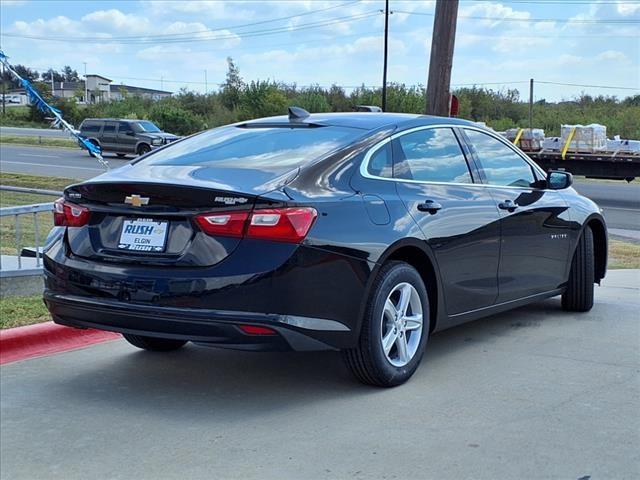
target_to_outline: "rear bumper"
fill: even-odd
[[[186,340],[206,345],[247,350],[305,351],[334,349],[334,347],[314,338],[314,333],[321,331],[331,331],[349,333],[349,329],[344,325],[332,320],[284,315],[165,307],[125,304],[115,301],[99,300],[69,295],[56,294],[45,290],[44,300],[56,323],[77,328],[94,328],[117,332],[156,337]],[[253,325],[270,327],[277,335],[250,335],[243,332],[238,325]]]
[[[244,241],[236,252],[218,265],[202,268],[152,266],[98,262],[71,255],[66,250],[64,241],[58,241],[44,254],[45,291],[44,299],[56,323],[83,328],[95,328],[124,333],[180,339],[232,348],[254,349],[299,350],[339,349],[352,347],[357,340],[362,299],[371,270],[368,261],[302,246],[283,252],[284,246],[275,246],[271,249]],[[278,335],[246,335],[238,325],[266,326],[276,331]]]

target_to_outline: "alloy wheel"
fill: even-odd
[[[381,319],[381,340],[383,351],[390,364],[396,367],[402,367],[408,364],[416,354],[421,340],[423,325],[422,303],[416,289],[409,283],[403,282],[393,287],[386,300]]]

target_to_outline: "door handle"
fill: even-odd
[[[498,207],[503,210],[507,210],[507,211],[511,212],[515,211],[518,207],[516,203],[511,200],[506,200],[498,204]]]
[[[438,211],[443,208],[442,205],[432,200],[428,200],[423,203],[421,203],[417,205],[417,209],[422,212],[427,212],[431,214],[435,214]]]

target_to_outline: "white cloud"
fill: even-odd
[[[527,20],[532,17],[529,11],[519,11],[499,3],[491,2],[478,2],[471,5],[460,8],[459,13],[460,22],[464,22],[464,17],[488,17],[488,19],[479,21],[476,19],[470,19],[473,23],[491,28],[508,23],[502,21],[508,19],[510,24],[515,23],[511,20]],[[515,24],[518,25],[517,21]]]
[[[27,0],[0,0],[0,7],[16,6],[20,6],[25,4]]]
[[[257,54],[248,54],[243,57],[244,60],[250,62],[274,62],[278,63],[307,62],[320,61],[328,58],[344,60],[345,57],[365,55],[371,53],[382,55],[383,41],[383,36],[368,36],[366,37],[361,37],[351,43],[329,45],[320,47],[305,48],[295,51],[280,49]],[[394,56],[401,56],[405,53],[406,49],[405,43],[397,39],[389,39],[389,50],[394,52]],[[273,70],[277,73],[277,68]],[[273,63],[270,64],[274,67]]]
[[[636,13],[640,13],[640,2],[636,3],[621,2],[616,3],[616,9],[619,14],[623,16],[630,16]]]
[[[116,30],[117,31],[125,31],[131,33],[144,33],[148,31],[150,26],[149,21],[147,18],[133,14],[125,14],[119,10],[114,9],[102,10],[93,12],[82,17],[81,21],[94,27],[95,28]]]
[[[602,61],[618,61],[623,62],[628,59],[626,55],[622,52],[614,50],[606,50],[596,56],[596,59]]]

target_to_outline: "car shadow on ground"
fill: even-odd
[[[94,404],[103,407],[106,402],[113,408],[138,409],[142,412],[168,417],[175,415],[209,416],[213,413],[227,417],[259,415],[265,412],[322,402],[357,396],[386,395],[394,390],[369,387],[356,383],[342,363],[339,352],[281,353],[269,353],[241,352],[190,345],[179,351],[168,353],[156,353],[137,351],[123,341],[98,346],[91,349],[116,349],[106,355],[98,354],[94,362],[81,365],[56,385],[57,393]],[[500,337],[522,334],[516,330],[543,327],[546,322],[560,322],[568,315],[560,309],[559,299],[552,299],[451,329],[431,336],[423,363],[410,383],[429,384],[429,367],[465,354],[465,349],[481,345],[489,347]]]

